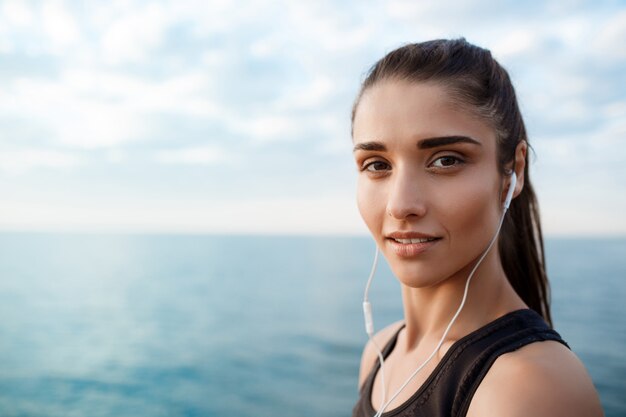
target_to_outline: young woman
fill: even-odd
[[[529,178],[528,145],[525,128],[508,74],[487,51],[461,39],[433,41],[407,45],[389,53],[372,67],[353,106],[352,121],[354,155],[358,171],[358,204],[361,215],[402,288],[404,320],[381,331],[370,340],[363,352],[359,382],[360,397],[352,416],[452,416],[496,417],[519,416],[602,416],[598,395],[584,367],[552,327],[542,237],[536,198]],[[504,202],[510,190],[512,201],[507,213]]]

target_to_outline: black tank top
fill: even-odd
[[[405,403],[394,409],[383,413],[383,417],[464,417],[474,394],[490,367],[500,355],[513,351],[533,342],[549,340],[557,341],[570,348],[561,338],[559,334],[548,326],[540,315],[528,308],[509,313],[456,341],[449,349],[426,381]],[[373,382],[380,365],[377,359],[375,365],[361,388],[360,397],[353,410],[352,417],[373,417],[376,413],[371,403]],[[402,326],[383,349],[383,357],[386,358],[394,349],[398,335],[404,326]]]

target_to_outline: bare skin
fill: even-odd
[[[363,96],[356,111],[353,129],[354,155],[358,170],[358,204],[361,215],[401,285],[405,328],[400,332],[396,346],[385,362],[387,400],[433,351],[460,302],[467,277],[495,233],[502,213],[502,203],[511,180],[501,174],[497,165],[495,132],[490,125],[454,103],[443,86],[431,83],[412,83],[404,81],[384,81],[368,89]],[[472,400],[467,416],[603,416],[597,394],[583,366],[572,352],[556,342],[539,342],[502,356],[494,363]],[[435,357],[385,410],[390,411],[402,404],[417,391],[455,341],[507,313],[527,307],[509,284],[495,244],[481,264],[472,279],[467,303]],[[518,145],[512,166],[518,178],[514,193],[516,197],[523,188],[527,145],[523,142]],[[368,344],[363,352],[359,385],[361,385],[377,359],[374,347]],[[374,336],[380,346],[385,345],[401,324],[396,322]],[[376,410],[381,402],[380,372],[375,379],[371,401]],[[432,239],[418,244],[416,238]],[[409,244],[405,238],[415,239]]]

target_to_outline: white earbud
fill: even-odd
[[[516,184],[517,180],[516,175],[514,170],[511,175],[511,181],[509,186],[504,204],[504,209],[506,210],[508,209],[512,199]]]

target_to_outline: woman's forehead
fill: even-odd
[[[464,136],[475,138],[479,141],[495,142],[495,131],[490,125],[454,101],[448,90],[442,84],[429,82],[413,82],[398,80],[388,80],[376,84],[365,91],[356,109],[353,130],[353,142],[389,139],[452,136]]]

